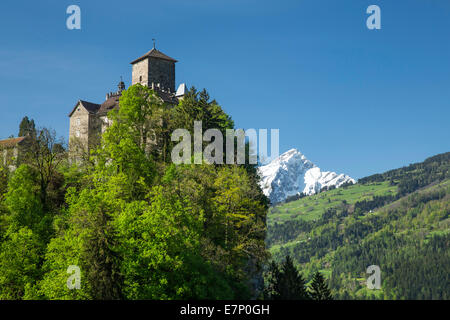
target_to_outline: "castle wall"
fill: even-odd
[[[88,157],[90,149],[100,141],[101,135],[101,123],[97,116],[88,112],[82,105],[78,105],[78,106],[70,118],[69,141],[69,149],[72,154],[71,157],[78,158]]]
[[[0,148],[0,152],[1,158],[0,164],[8,168],[12,171],[14,171],[17,167],[17,161],[19,153],[18,147],[16,146],[14,147],[8,147]]]
[[[139,83],[146,86],[151,87],[152,82],[156,85],[158,82],[164,88],[170,89],[171,92],[175,93],[175,63],[167,60],[152,58],[151,57],[135,63],[132,67],[132,85]]]
[[[89,118],[89,135],[88,140],[90,147],[96,146],[100,143],[102,131],[102,122],[99,116],[97,115],[90,115]]]
[[[132,85],[139,83],[143,85],[149,86],[149,79],[148,74],[149,66],[148,59],[144,59],[132,65]]]
[[[89,124],[90,120],[89,113],[84,107],[79,104],[74,112],[70,118],[69,141],[72,140],[79,140],[83,142],[83,143],[87,143],[89,139]]]
[[[149,58],[149,67],[148,71],[149,75],[149,86],[151,86],[151,83],[160,83],[163,88],[168,88],[173,93],[175,93],[175,63],[170,61],[159,59],[153,58]]]

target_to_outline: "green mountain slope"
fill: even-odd
[[[449,174],[450,152],[427,159],[423,162],[362,179],[355,185],[329,191],[273,207],[268,216],[268,228],[267,243],[274,259],[280,262],[288,253],[300,267],[308,279],[318,269],[327,276],[334,295],[338,298],[428,299],[450,299],[450,293],[450,218],[450,178]],[[366,288],[366,268],[370,265],[378,265],[381,270],[382,290],[370,290]]]

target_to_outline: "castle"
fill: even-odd
[[[116,92],[107,93],[105,101],[100,104],[79,100],[69,114],[70,121],[69,138],[69,151],[78,153],[82,150],[88,154],[91,147],[96,145],[100,140],[101,135],[106,129],[110,125],[110,121],[107,116],[109,111],[119,108],[119,99],[125,87],[124,81],[120,81]],[[181,83],[175,92],[175,63],[178,61],[170,57],[153,47],[149,52],[137,59],[131,62],[132,68],[132,85],[139,83],[156,91],[163,102],[169,105],[177,105],[179,101],[183,98],[186,92],[186,85]]]

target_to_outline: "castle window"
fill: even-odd
[[[80,131],[76,131],[76,136],[77,138],[80,137]]]
[[[76,124],[79,125],[81,124],[81,122],[79,118],[76,119]]]
[[[142,76],[139,77],[139,82],[142,82]]]

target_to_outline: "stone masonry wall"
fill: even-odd
[[[0,148],[1,161],[0,162],[1,165],[7,167],[11,170],[14,170],[16,167],[18,155],[18,147],[13,147],[11,148]]]
[[[88,143],[89,137],[89,112],[82,106],[79,103],[76,109],[70,118],[69,141],[70,145],[74,140],[78,140],[86,144]]]
[[[90,114],[82,105],[78,105],[76,109],[70,118],[69,141],[69,149],[71,153],[80,153],[88,154],[90,149],[94,146],[99,143],[101,136],[101,121],[96,115]],[[76,157],[76,154],[72,155],[72,157]]]
[[[132,85],[139,83],[148,86],[149,82],[148,73],[149,68],[148,63],[148,59],[144,59],[132,65]]]
[[[175,93],[175,63],[170,61],[159,59],[153,58],[149,58],[149,71],[148,69],[149,77],[149,82],[148,86],[151,86],[151,83],[160,83],[163,88],[169,88],[171,92]]]
[[[175,63],[170,61],[160,59],[152,58],[148,58],[134,64],[132,68],[132,85],[139,83],[146,86],[151,87],[152,82],[155,84],[160,83],[162,87],[167,88],[171,90],[171,92],[175,92]]]

